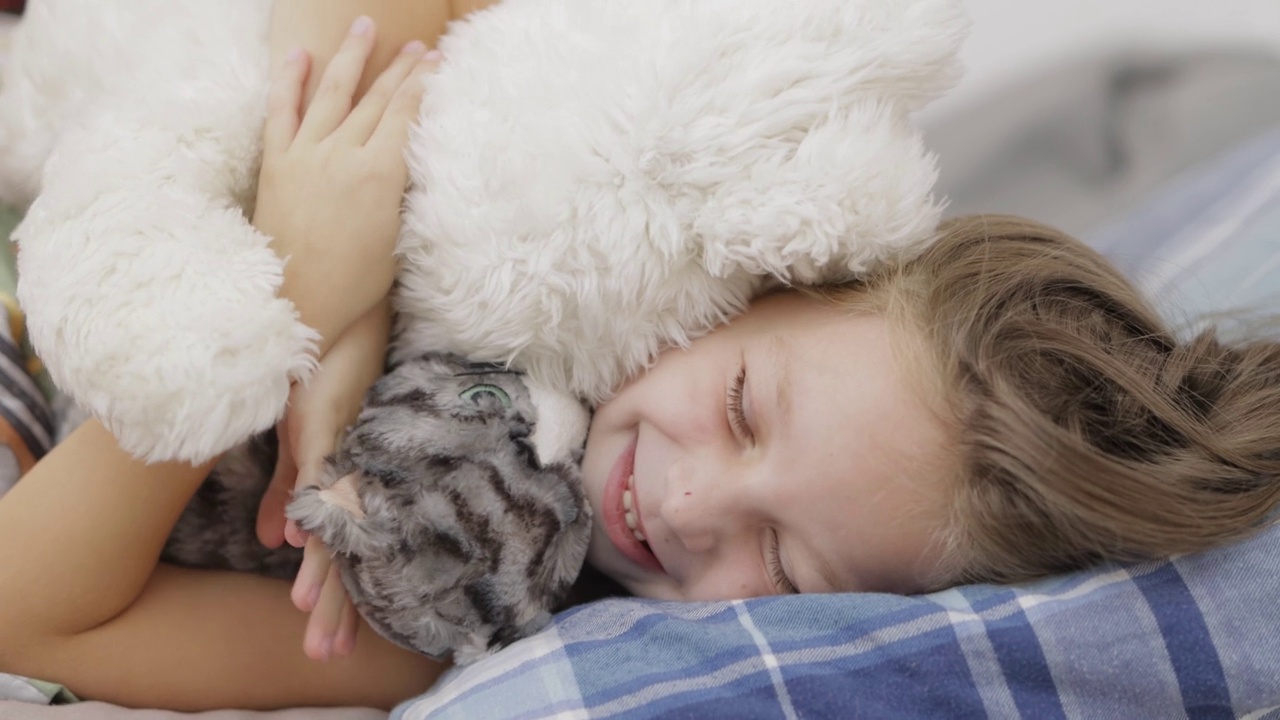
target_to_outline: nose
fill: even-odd
[[[730,484],[722,474],[692,460],[679,460],[668,470],[667,491],[659,510],[661,518],[681,545],[689,552],[696,554],[709,552],[741,521],[740,502],[731,491]]]
[[[668,533],[660,542],[678,546],[668,566],[680,580],[683,597],[687,600],[720,600],[760,596],[771,592],[759,570],[759,545],[751,539],[757,537],[761,523],[768,513],[765,495],[757,497],[753,490],[748,469],[732,462],[699,461],[695,458],[678,461],[668,470],[666,494],[659,508],[659,515]]]

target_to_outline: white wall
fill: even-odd
[[[931,118],[984,95],[989,90],[1063,60],[1098,50],[1105,51],[1119,47],[1156,48],[1190,45],[1201,46],[1222,41],[1267,44],[1280,52],[1280,0],[966,0],[973,22],[973,30],[963,52],[968,70],[964,82],[948,97],[938,102],[924,117]]]

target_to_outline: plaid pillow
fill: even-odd
[[[609,600],[560,614],[551,628],[474,665],[450,671],[432,691],[395,709],[393,720],[489,718],[714,718],[1157,717],[1223,718],[1280,715],[1280,528],[1279,524],[1238,545],[1172,561],[1128,567],[1108,566],[1018,587],[970,586],[922,597],[863,594],[790,596],[724,603],[679,604],[640,600]]]

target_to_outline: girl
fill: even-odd
[[[699,600],[789,592],[870,591],[919,592],[969,580],[1018,581],[1109,559],[1130,560],[1198,550],[1249,533],[1280,503],[1280,345],[1262,342],[1227,346],[1208,336],[1180,342],[1108,263],[1076,241],[1028,221],[980,217],[949,222],[922,257],[846,286],[793,290],[762,298],[735,321],[680,350],[670,350],[594,414],[583,471],[596,522],[588,561],[639,596]],[[442,668],[362,630],[344,658],[311,664],[296,649],[306,619],[291,606],[287,585],[261,577],[166,567],[155,562],[168,531],[210,467],[143,465],[123,453],[100,424],[89,422],[47,456],[0,503],[0,670],[60,681],[85,698],[179,709],[345,704],[387,707],[428,687]],[[406,176],[399,150],[414,109],[423,49],[415,46],[395,58],[353,110],[351,99],[373,43],[362,22],[332,61],[307,112],[298,120],[307,64],[297,53],[281,64],[266,133],[266,156],[256,220],[290,259],[284,292],[327,340],[325,381],[343,389],[358,384],[381,357],[380,337],[356,332],[389,289],[399,196]]]

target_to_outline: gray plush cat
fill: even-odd
[[[286,512],[304,529],[319,536],[333,552],[347,590],[366,621],[388,640],[430,656],[466,663],[542,628],[581,570],[590,530],[590,512],[580,480],[581,439],[557,458],[541,457],[534,440],[537,417],[534,398],[520,375],[491,366],[469,364],[447,356],[427,355],[401,364],[379,380],[369,392],[359,418],[328,465],[320,485],[299,491]],[[234,569],[292,578],[301,556],[297,548],[265,549],[253,533],[257,505],[275,464],[274,436],[261,436],[225,456],[191,502],[166,545],[164,559],[181,564]]]

